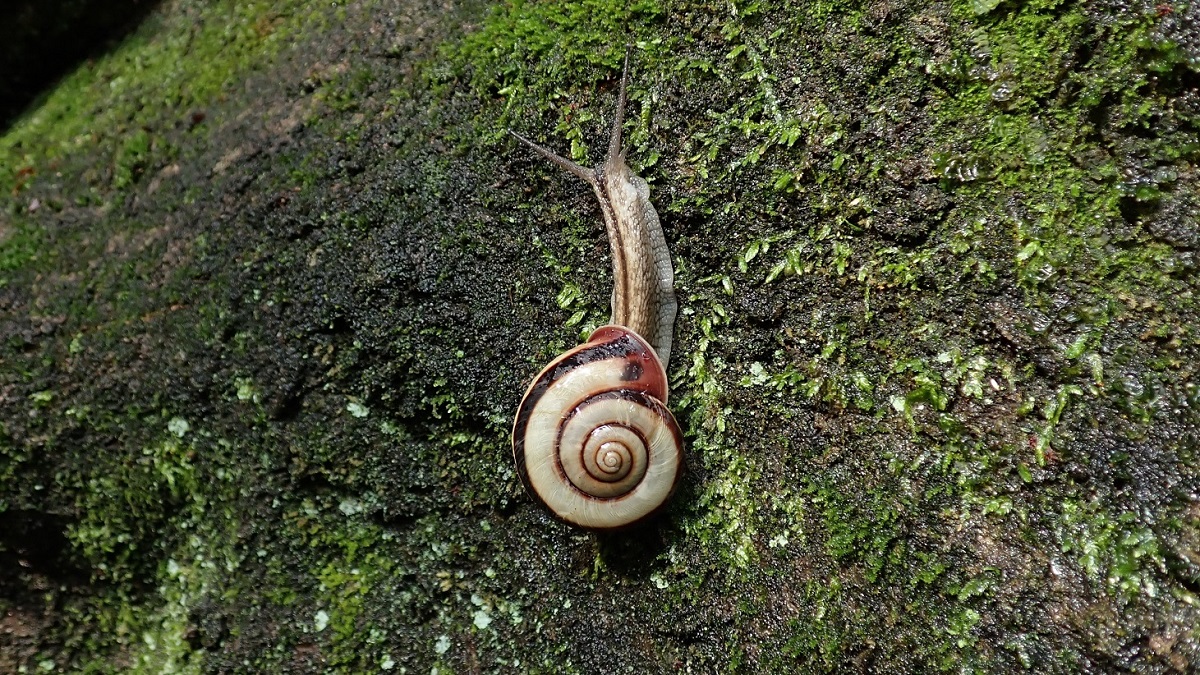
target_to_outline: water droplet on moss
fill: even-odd
[[[1015,85],[1011,82],[1007,80],[1001,80],[993,85],[991,88],[990,96],[993,101],[999,104],[1006,104],[1014,99],[1015,91]]]

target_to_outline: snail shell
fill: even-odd
[[[625,327],[610,325],[596,329],[587,342],[559,356],[541,371],[527,390],[518,411],[512,435],[516,468],[526,488],[556,517],[574,526],[594,530],[619,529],[636,523],[655,513],[668,499],[684,468],[682,434],[666,403],[668,393],[666,373],[655,351],[643,338]]]

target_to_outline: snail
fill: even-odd
[[[516,470],[528,492],[560,520],[580,528],[599,531],[624,528],[645,520],[665,505],[682,473],[684,463],[682,433],[667,405],[668,387],[665,365],[669,360],[677,306],[673,286],[673,269],[657,213],[649,200],[648,184],[626,165],[621,140],[629,62],[626,56],[616,115],[612,126],[606,162],[592,169],[583,167],[513,132],[509,133],[549,160],[588,183],[598,198],[612,252],[614,284],[611,322],[595,330],[585,343],[557,357],[536,376],[523,397],[514,422],[512,438]]]

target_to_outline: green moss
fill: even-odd
[[[1126,513],[1112,519],[1094,503],[1086,504],[1067,502],[1062,505],[1061,522],[1058,533],[1063,552],[1075,557],[1086,574],[1095,582],[1107,585],[1111,590],[1126,595],[1144,594],[1152,598],[1161,593],[1154,571],[1165,571],[1165,563],[1157,536],[1149,528],[1139,525],[1136,514]]]
[[[124,187],[121,176],[130,171],[130,162],[147,153],[153,133],[174,126],[182,116],[201,111],[249,70],[266,66],[270,57],[310,16],[268,3],[224,3],[190,8],[190,30],[182,32],[180,24],[166,25],[164,16],[156,15],[112,52],[70,74],[43,103],[16,122],[0,141],[0,167],[5,167],[3,188],[7,191],[29,184],[28,174],[41,177],[68,154],[93,145],[122,147],[117,157],[117,187]],[[163,107],[144,108],[151,103],[164,102]]]

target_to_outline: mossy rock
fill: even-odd
[[[1200,666],[1200,502],[1197,272],[1200,136],[1200,23],[1193,5],[1042,2],[676,4],[607,2],[413,4],[165,1],[110,51],[76,67],[0,136],[0,671],[189,672],[1188,672]],[[607,318],[611,279],[594,196],[506,136],[509,127],[590,165],[602,154],[627,44],[634,60],[626,134],[631,165],[648,180],[675,259],[681,309],[672,364],[672,406],[686,433],[690,470],[664,516],[642,529],[603,537],[575,532],[549,518],[519,488],[507,443],[512,414],[530,376]]]

